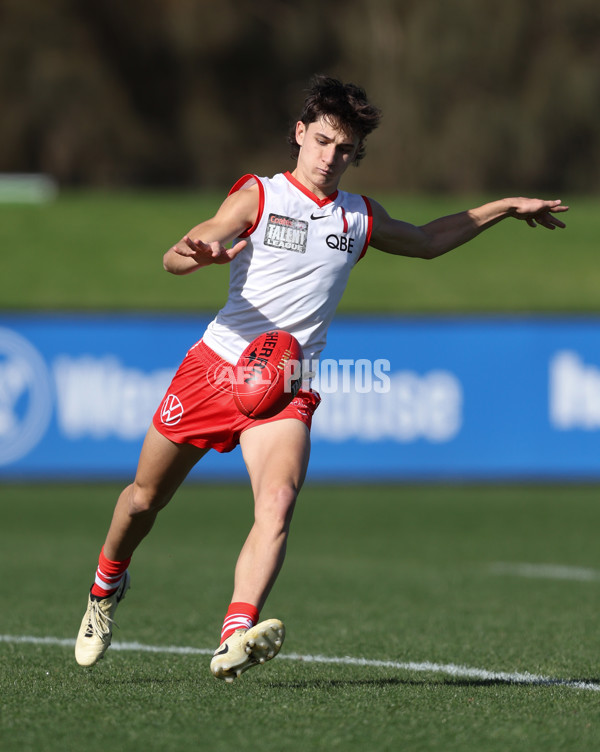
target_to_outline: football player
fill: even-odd
[[[379,125],[380,113],[360,87],[323,76],[315,77],[290,136],[294,168],[271,177],[242,176],[214,215],[192,228],[164,254],[164,269],[174,275],[190,274],[214,264],[231,264],[229,299],[185,357],[152,421],[142,448],[135,478],[120,494],[101,553],[76,645],[76,660],[87,667],[101,659],[110,644],[115,610],[129,588],[129,563],[134,552],[151,529],[159,512],[171,499],[194,465],[211,449],[227,453],[240,444],[254,496],[254,521],[236,562],[233,591],[223,623],[220,643],[210,664],[215,677],[231,681],[247,669],[275,657],[286,633],[279,619],[258,619],[283,563],[294,506],[304,480],[309,460],[311,419],[320,399],[306,382],[290,404],[274,417],[253,421],[238,411],[231,393],[215,386],[215,375],[235,364],[245,347],[261,333],[274,328],[286,330],[299,340],[306,359],[316,363],[325,344],[327,331],[350,274],[370,247],[392,255],[434,259],[460,246],[505,219],[517,219],[552,230],[566,226],[558,217],[569,209],[559,201],[530,198],[505,198],[418,226],[393,217],[376,201],[338,188],[345,171],[364,157],[367,136]]]

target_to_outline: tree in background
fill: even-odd
[[[384,112],[384,124],[369,147],[369,159],[360,169],[360,186],[431,191],[495,191],[517,186],[523,190],[598,191],[600,182],[600,9],[596,0],[536,0],[487,3],[476,0],[339,0],[302,2],[233,0],[137,0],[83,3],[76,0],[0,0],[0,171],[43,171],[54,175],[62,184],[105,186],[146,185],[221,187],[235,180],[240,170],[279,171],[288,158],[285,136],[311,74],[322,71],[361,84]]]

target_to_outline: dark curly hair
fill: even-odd
[[[365,154],[365,139],[379,124],[381,117],[381,111],[369,102],[365,90],[351,83],[345,84],[334,78],[323,75],[315,75],[311,81],[311,85],[304,103],[302,111],[298,119],[307,125],[318,120],[322,117],[341,129],[358,137],[359,143],[353,164],[358,164]],[[296,140],[296,121],[291,128],[288,137],[292,158],[297,159],[300,148]]]

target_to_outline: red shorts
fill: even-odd
[[[311,428],[313,414],[321,400],[317,392],[300,390],[290,404],[274,417],[263,420],[254,420],[243,415],[235,404],[230,386],[216,387],[209,377],[221,367],[231,370],[231,365],[201,341],[189,351],[175,375],[161,404],[154,415],[153,424],[162,435],[176,443],[188,443],[201,448],[213,448],[220,452],[230,452],[239,444],[240,436],[245,430],[254,426],[289,418],[298,419]]]

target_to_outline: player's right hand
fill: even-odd
[[[206,243],[199,239],[194,240],[189,235],[185,235],[171,250],[175,253],[180,256],[191,258],[199,266],[204,266],[212,264],[225,264],[231,262],[240,251],[247,246],[247,241],[241,240],[231,248],[227,248],[217,241]]]

